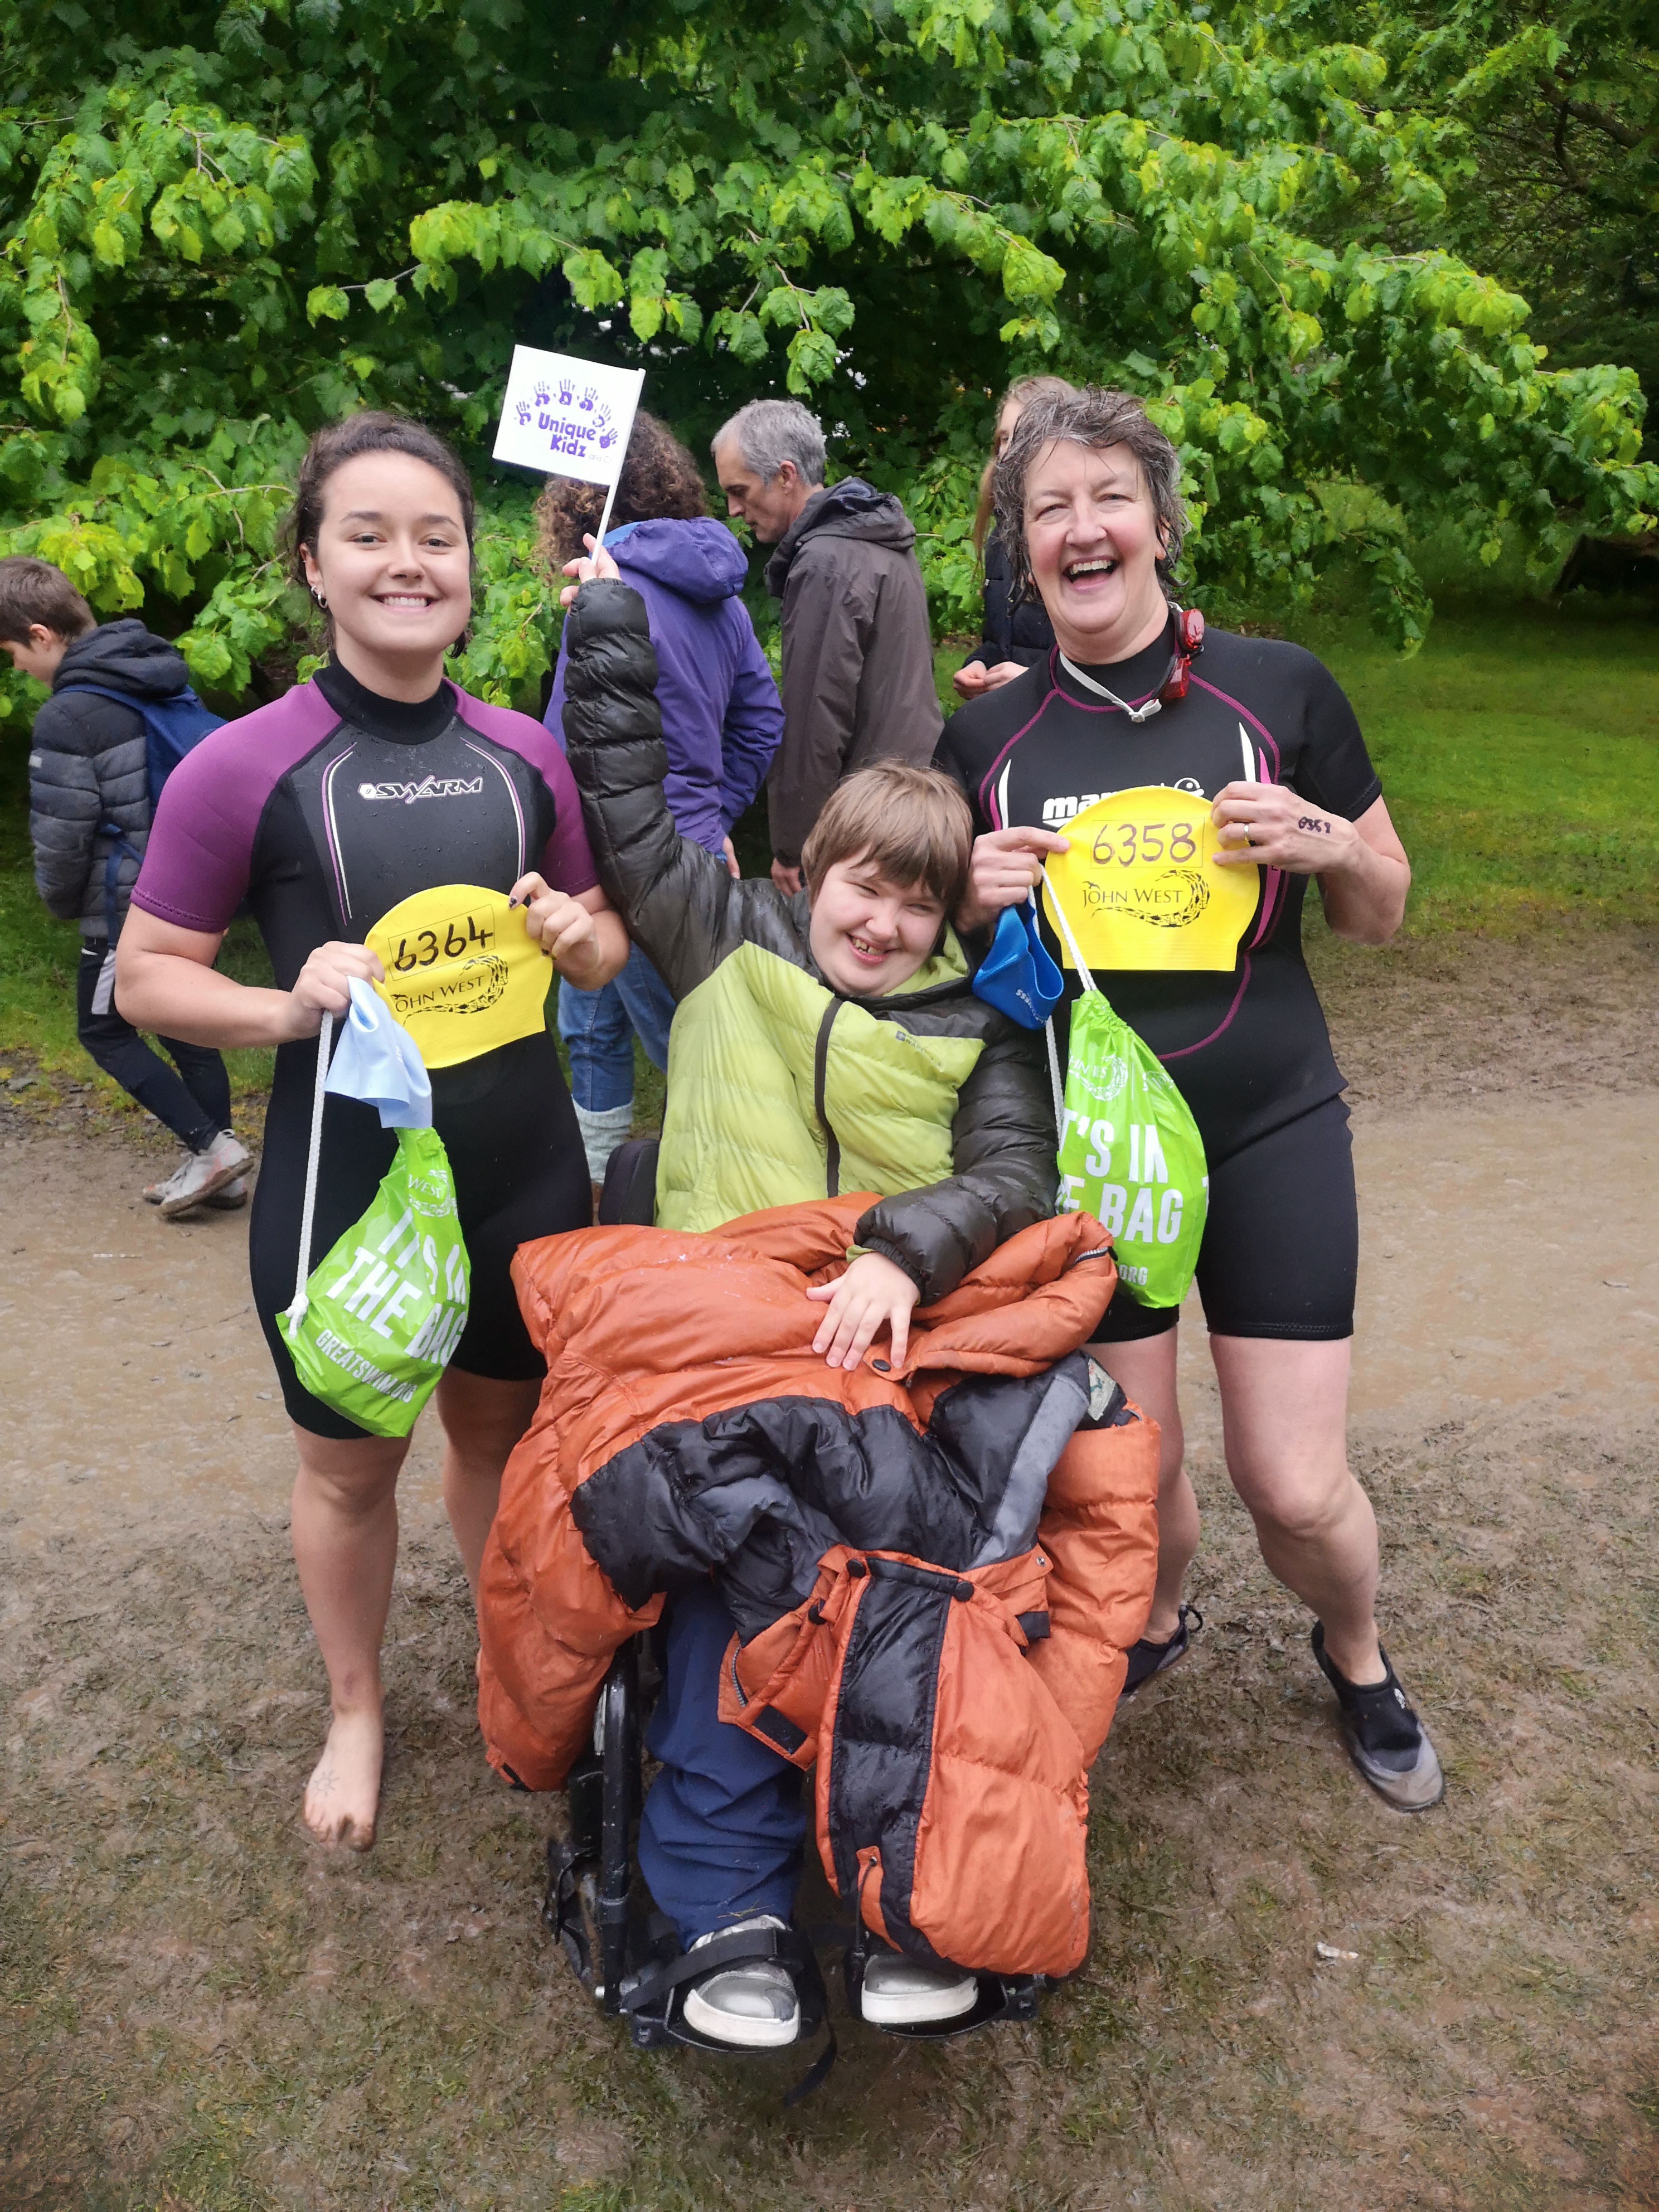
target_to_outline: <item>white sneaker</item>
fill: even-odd
[[[933,2023],[956,2018],[971,2009],[979,1996],[977,1977],[951,1967],[930,1968],[894,1953],[884,1951],[873,1954],[866,1964],[861,1987],[861,2014],[866,2023],[884,2027]]]
[[[191,1164],[194,1156],[187,1153],[169,1175],[143,1188],[142,1194],[146,1203],[159,1206],[179,1177]]]
[[[249,1194],[246,1178],[240,1176],[217,1191],[210,1194],[205,1202],[215,1210],[238,1210],[247,1203]]]
[[[251,1163],[251,1155],[233,1134],[223,1131],[206,1152],[191,1155],[169,1181],[159,1201],[163,1218],[172,1218],[192,1208],[243,1175]]]
[[[800,2007],[793,1978],[787,1969],[775,1960],[763,1959],[716,1971],[688,1989],[683,2012],[687,2025],[701,2034],[737,2048],[767,2049],[781,2047],[797,2040],[800,2031]],[[719,1938],[751,1929],[782,1929],[786,1923],[774,1915],[760,1915],[695,1940],[692,1953]]]

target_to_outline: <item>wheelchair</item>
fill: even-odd
[[[689,1984],[723,1967],[772,1957],[792,1971],[802,2012],[797,2049],[823,2033],[826,2045],[784,2102],[789,2106],[822,2084],[837,2055],[817,1949],[841,1947],[848,2009],[861,2022],[860,1990],[872,1941],[860,1916],[808,1929],[750,1930],[714,1939],[690,1955],[682,1952],[672,1923],[653,1907],[636,1866],[635,1839],[646,1790],[644,1727],[661,1679],[656,1632],[647,1632],[624,1643],[611,1662],[596,1706],[592,1748],[573,1765],[567,1781],[568,1834],[549,1839],[543,1918],[581,1985],[605,2014],[626,2021],[631,2041],[640,2050],[683,2044],[734,2057],[754,2055],[700,2034],[684,2021],[684,1995]],[[949,2021],[883,2026],[879,2032],[916,2041],[955,2038],[998,2021],[1032,2021],[1049,1977],[979,1974],[979,1997],[969,2010]],[[600,1225],[652,1224],[658,1150],[656,1140],[631,1140],[612,1155],[597,1213]]]

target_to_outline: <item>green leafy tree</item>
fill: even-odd
[[[1272,33],[1288,44],[1319,42],[1334,32],[1364,35],[1390,64],[1390,98],[1434,125],[1432,169],[1448,191],[1447,241],[1528,299],[1532,326],[1555,362],[1577,366],[1612,358],[1636,367],[1650,399],[1659,388],[1659,15],[1648,0],[1425,0],[1336,10],[1316,0],[1292,7],[1273,22]]]
[[[1607,532],[1645,526],[1659,480],[1639,459],[1642,404],[1634,374],[1616,365],[1546,369],[1516,293],[1449,250],[1448,122],[1425,106],[1384,106],[1389,64],[1378,46],[1314,43],[1305,26],[1218,27],[1168,0],[628,1],[582,19],[499,0],[236,0],[217,7],[0,0],[0,544],[60,561],[103,611],[162,603],[200,682],[238,693],[262,684],[261,658],[302,646],[306,610],[275,559],[275,534],[300,442],[316,422],[364,403],[413,410],[463,441],[485,480],[478,622],[458,672],[496,698],[525,694],[547,664],[556,617],[526,560],[529,487],[490,475],[484,458],[514,339],[646,367],[648,401],[699,441],[741,398],[779,387],[811,398],[836,432],[837,459],[902,491],[916,514],[939,619],[971,621],[975,586],[967,526],[994,390],[1035,365],[1138,388],[1180,446],[1196,521],[1190,562],[1198,590],[1239,598],[1307,585],[1344,548],[1370,567],[1380,616],[1409,647],[1428,611],[1407,551],[1413,532],[1445,520],[1491,557],[1507,524],[1537,536],[1566,507]]]

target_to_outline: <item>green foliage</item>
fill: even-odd
[[[0,549],[59,553],[102,612],[160,601],[178,610],[198,680],[240,692],[294,653],[304,610],[275,557],[283,484],[312,427],[364,402],[416,410],[483,459],[514,338],[647,368],[649,402],[699,441],[742,398],[780,387],[811,398],[836,432],[837,459],[902,491],[916,512],[937,615],[965,621],[975,587],[966,529],[995,390],[1036,365],[1139,389],[1180,446],[1194,516],[1193,580],[1220,598],[1306,593],[1333,557],[1358,557],[1394,641],[1419,642],[1429,611],[1407,545],[1443,522],[1474,557],[1512,532],[1537,542],[1565,511],[1600,532],[1646,527],[1659,505],[1659,474],[1643,465],[1638,379],[1616,365],[1546,369],[1516,291],[1452,252],[1463,143],[1427,41],[1405,42],[1393,17],[1324,39],[1310,16],[1211,23],[1171,0],[634,0],[574,18],[503,0],[237,0],[229,7],[0,3]],[[495,698],[527,694],[547,660],[554,620],[529,572],[523,481],[485,493],[478,618],[459,669]]]
[[[1448,195],[1443,240],[1528,296],[1534,330],[1558,362],[1579,365],[1612,358],[1636,367],[1650,398],[1659,387],[1659,20],[1638,0],[1382,0],[1339,11],[1322,0],[1296,0],[1273,24],[1274,36],[1318,42],[1334,33],[1366,36],[1389,63],[1392,105],[1413,107],[1429,126],[1427,164]]]

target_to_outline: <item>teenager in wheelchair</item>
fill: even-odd
[[[585,563],[567,628],[566,739],[605,888],[677,1000],[660,1151],[617,1155],[599,1227],[522,1246],[514,1265],[522,1311],[549,1364],[538,1417],[510,1461],[480,1583],[480,1716],[492,1763],[525,1787],[570,1790],[570,1841],[554,1849],[550,1913],[580,1973],[641,2039],[770,2051],[814,2032],[824,2000],[811,1946],[791,1921],[809,1820],[826,1876],[854,1917],[848,1991],[854,2015],[897,2033],[944,2033],[1031,2009],[1041,1983],[1076,1971],[1088,1946],[1087,1783],[1150,1602],[1156,1551],[1157,1433],[1084,1353],[1116,1279],[1106,1237],[1088,1216],[1055,1218],[1053,1109],[1030,1036],[979,998],[948,918],[963,896],[971,841],[967,806],[948,779],[890,761],[851,776],[834,795],[803,855],[804,892],[740,881],[672,829],[644,608],[602,556]],[[642,1664],[661,1679],[647,1729],[639,1688]],[[641,1738],[659,1767],[641,1802]]]

